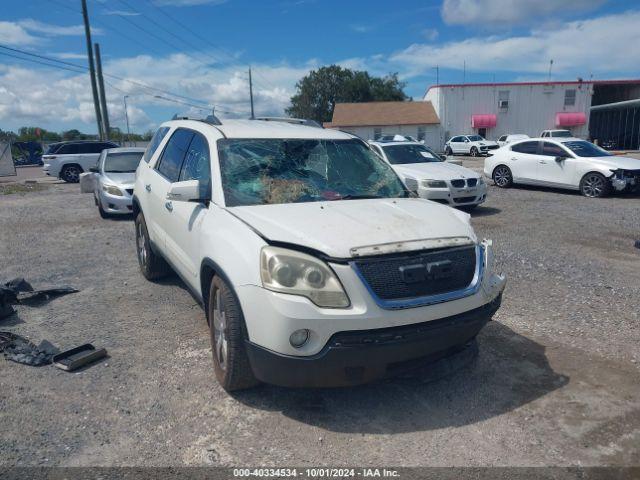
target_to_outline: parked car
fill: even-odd
[[[546,130],[542,131],[540,137],[543,138],[573,138],[574,136],[571,131],[563,129],[558,129],[556,130]]]
[[[499,146],[496,142],[485,140],[481,135],[459,135],[451,138],[445,145],[445,152],[447,155],[458,154],[469,155],[473,156],[486,155],[489,150],[493,150],[499,148]]]
[[[578,190],[586,197],[602,197],[613,191],[636,189],[640,186],[640,160],[628,157],[616,156],[589,142],[575,138],[540,138],[515,142],[498,150],[485,160],[484,174],[492,179],[498,187],[506,188],[516,183],[547,186]]]
[[[360,384],[401,369],[406,362],[446,355],[470,343],[499,307],[505,279],[494,272],[491,241],[478,241],[466,213],[416,197],[409,193],[391,167],[372,152],[364,141],[344,132],[274,121],[244,120],[219,121],[210,117],[207,121],[175,120],[164,123],[154,136],[137,171],[133,202],[138,259],[142,273],[149,281],[162,277],[173,267],[204,306],[210,329],[215,376],[226,391],[247,388],[260,381],[287,386],[336,386]]]
[[[511,143],[515,141],[530,138],[528,135],[524,134],[511,134],[507,135],[503,135],[499,138],[497,142],[500,147],[501,147],[509,143]]]
[[[109,148],[118,148],[117,144],[110,142],[88,141],[69,141],[51,144],[46,152],[42,157],[43,163],[43,171],[47,175],[59,178],[70,183],[77,183],[81,173],[89,171],[91,167],[95,166],[102,150]]]
[[[389,163],[405,184],[408,189],[416,193],[419,197],[439,202],[455,207],[462,207],[473,208],[486,201],[487,187],[481,175],[467,168],[443,161],[447,157],[436,154],[433,150],[418,142],[369,142],[376,153]]]
[[[131,214],[134,183],[136,170],[145,151],[145,148],[114,148],[102,150],[97,165],[89,169],[94,174],[92,180],[93,186],[94,200],[102,219],[114,215]]]

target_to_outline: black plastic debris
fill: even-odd
[[[52,361],[56,367],[66,371],[72,371],[93,363],[107,356],[107,352],[105,348],[96,349],[92,344],[85,344],[58,354],[53,357]]]
[[[50,288],[38,290],[34,290],[31,284],[23,278],[17,278],[0,285],[0,319],[5,318],[11,315],[15,312],[13,305],[20,304],[31,306],[37,306],[57,296],[78,292],[75,288],[66,286]]]
[[[640,240],[636,240],[635,243],[635,248],[640,249]]]
[[[32,366],[39,366],[51,364],[54,356],[59,353],[59,349],[46,340],[44,340],[37,346],[25,338],[10,332],[0,332],[0,350],[6,359],[14,362]]]

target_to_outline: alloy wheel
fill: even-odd
[[[146,265],[147,257],[146,240],[145,242],[144,228],[141,222],[139,222],[137,227],[136,236],[136,240],[138,256],[141,265]]]
[[[478,156],[478,152],[477,148],[473,147],[472,147],[470,152],[471,156],[475,157]]]
[[[509,184],[511,180],[511,176],[509,171],[507,167],[500,167],[495,170],[494,175],[494,182],[500,187],[504,187]]]
[[[79,181],[80,171],[78,167],[72,166],[68,166],[67,168],[66,166],[63,176],[64,176],[64,180],[71,183],[76,183]]]
[[[602,196],[605,190],[605,186],[603,178],[600,175],[592,174],[585,178],[583,182],[583,192],[585,196],[590,197],[598,197]]]
[[[228,342],[226,334],[226,314],[224,302],[222,298],[221,290],[219,288],[215,293],[213,316],[214,332],[214,347],[216,358],[221,369],[226,370],[228,355]]]

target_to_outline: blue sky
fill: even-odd
[[[550,59],[554,59],[552,78],[640,78],[640,5],[617,0],[571,0],[542,2],[538,0],[457,0],[385,2],[372,1],[284,0],[277,1],[219,0],[88,0],[95,41],[100,43],[108,82],[106,90],[113,125],[124,127],[123,95],[129,94],[129,112],[134,131],[148,130],[178,111],[197,110],[168,100],[217,106],[221,116],[244,116],[248,110],[247,68],[250,63],[254,70],[256,106],[258,114],[281,114],[294,90],[295,82],[313,68],[332,63],[367,70],[376,76],[398,71],[409,95],[419,100],[428,86],[434,84],[437,64],[441,83],[534,80],[546,79]],[[96,131],[87,75],[43,66],[0,55],[0,129],[15,129],[26,124],[57,130],[76,128],[89,132]],[[3,0],[3,14],[0,24],[0,44],[86,66],[86,54],[79,0]]]

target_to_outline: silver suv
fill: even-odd
[[[73,183],[78,183],[81,173],[86,172],[96,165],[102,150],[110,148],[116,148],[119,146],[112,142],[86,141],[70,141],[56,143],[49,145],[47,152],[42,156],[43,164],[43,170],[45,174],[53,177],[60,178],[66,182]]]

